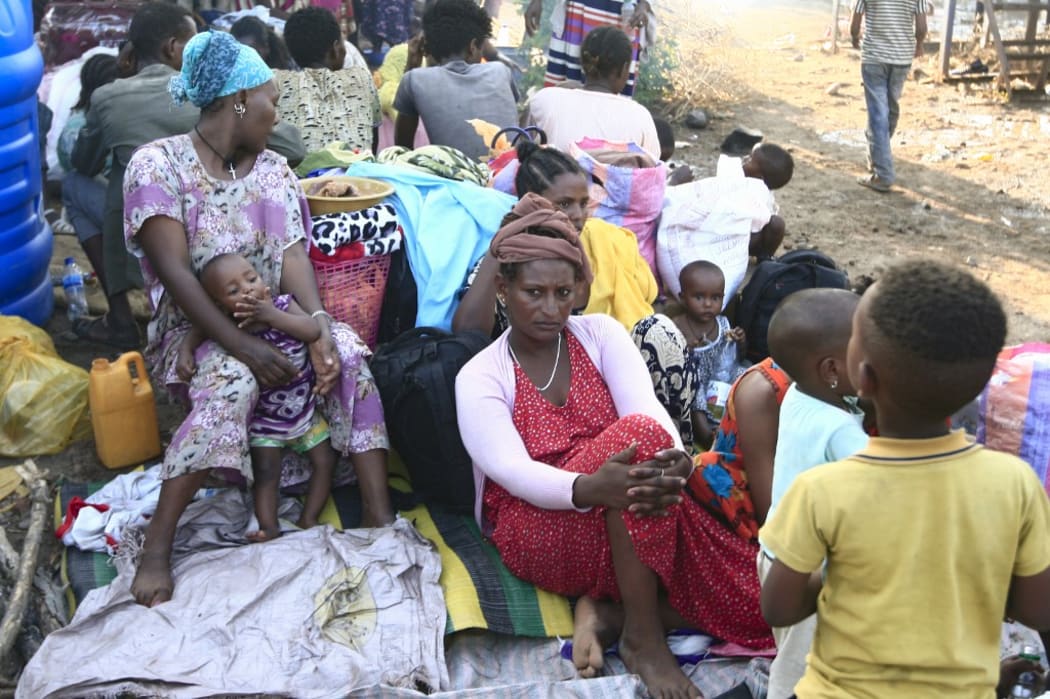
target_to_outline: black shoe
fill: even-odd
[[[721,151],[727,155],[739,157],[749,154],[755,145],[763,141],[764,136],[760,131],[738,127],[725,138],[720,147]]]

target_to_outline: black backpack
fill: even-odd
[[[770,259],[759,262],[746,286],[742,290],[736,316],[738,326],[742,327],[746,334],[749,359],[755,363],[769,356],[767,333],[770,320],[778,304],[786,297],[798,290],[816,288],[849,288],[848,276],[830,257],[816,250],[801,249],[788,252],[776,259]]]
[[[393,340],[406,331],[415,327],[417,312],[417,286],[412,273],[404,245],[400,249],[391,254],[390,267],[380,315],[377,343],[381,345]]]
[[[382,400],[388,433],[393,447],[399,454],[409,473],[414,491],[421,501],[442,503],[455,511],[467,514],[473,513],[475,494],[472,462],[463,445],[458,427],[455,400],[455,379],[460,369],[491,340],[480,333],[450,333],[437,328],[423,327],[409,330],[387,344],[381,345],[369,363]]]

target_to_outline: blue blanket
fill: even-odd
[[[404,240],[410,266],[418,288],[418,308],[416,325],[449,329],[457,302],[456,293],[462,287],[469,269],[486,250],[502,219],[517,200],[512,196],[490,189],[396,166],[373,163],[355,163],[347,169],[346,174],[385,181],[395,187],[395,195],[387,200],[396,210],[404,231]]]

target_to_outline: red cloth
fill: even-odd
[[[67,504],[66,512],[62,522],[56,530],[55,534],[57,538],[61,539],[68,530],[72,527],[77,516],[82,509],[87,508],[92,508],[100,512],[105,512],[110,509],[110,505],[88,503],[79,496],[73,496]]]
[[[668,517],[640,517],[624,512],[623,517],[639,558],[658,575],[673,607],[701,631],[755,650],[773,647],[773,638],[759,611],[759,584],[756,567],[757,545],[736,535],[692,498],[685,498],[681,505],[670,508]],[[573,379],[565,406],[549,404],[519,367],[515,368],[516,388],[513,420],[532,458],[572,472],[594,473],[609,456],[637,443],[636,462],[652,459],[656,451],[672,447],[672,439],[655,420],[642,414],[619,417],[606,384],[578,341],[566,332]],[[620,599],[605,524],[605,507],[586,512],[543,510],[513,496],[489,479],[484,491],[484,516],[493,525],[492,538],[505,564],[515,575],[544,589],[563,595]]]
[[[365,254],[365,248],[362,242],[356,242],[337,247],[331,255],[327,255],[314,245],[309,245],[308,255],[311,260],[323,263],[331,264],[363,258]]]

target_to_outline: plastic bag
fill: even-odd
[[[99,2],[76,1],[51,2],[48,6],[40,27],[40,35],[43,40],[43,56],[48,67],[57,66],[78,58],[88,50],[97,46],[116,48],[126,38],[130,23],[141,2],[126,0]]]
[[[72,439],[88,436],[91,424],[86,420],[88,403],[88,372],[59,358],[50,337],[42,330],[18,317],[0,316],[0,455],[16,457],[59,453]]]
[[[980,410],[976,440],[990,448],[1016,455],[1031,465],[1050,494],[1050,344],[1028,343],[1022,345],[1004,348],[999,354],[993,374],[980,397]]]

